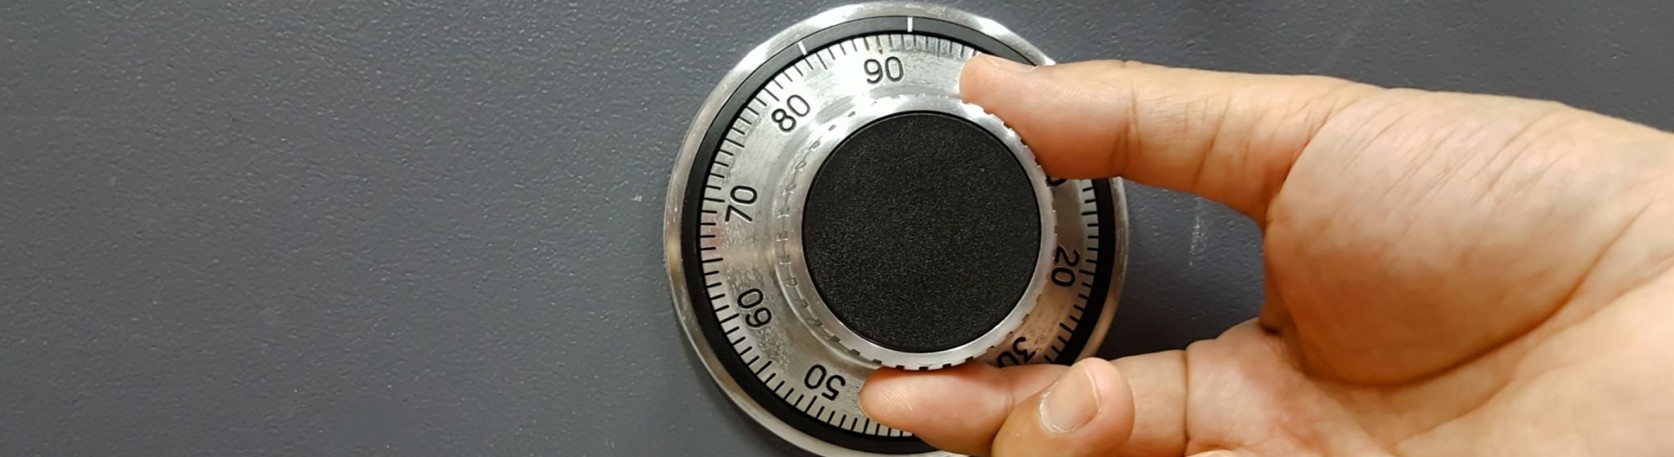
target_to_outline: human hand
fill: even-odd
[[[1049,175],[1074,178],[1120,177],[1216,199],[1255,220],[1265,232],[1266,303],[1259,317],[1188,349],[1060,366],[989,367],[975,364],[933,372],[879,371],[866,382],[861,405],[876,421],[914,433],[937,447],[966,454],[1175,456],[1180,455],[1649,455],[1674,449],[1674,293],[1674,135],[1554,103],[1502,97],[1387,89],[1322,77],[1229,74],[1116,62],[1093,62],[1034,68],[980,56],[966,65],[960,85],[964,98],[1004,118],[1029,143]]]

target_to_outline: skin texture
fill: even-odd
[[[1350,455],[1663,455],[1674,447],[1674,295],[1674,134],[1554,103],[1503,97],[1381,88],[1324,77],[1232,74],[1106,61],[1034,68],[980,55],[966,65],[961,82],[963,97],[1006,120],[1029,143],[1050,175],[1075,178],[1119,177],[1200,195],[1230,206],[1257,221],[1265,233],[1266,303],[1259,318],[1182,350],[1059,366],[994,367],[973,365],[932,372],[879,371],[866,382],[861,405],[873,419],[911,432],[942,449],[976,455],[1267,456]],[[1046,416],[1080,418],[1067,427]]]

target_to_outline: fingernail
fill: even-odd
[[[986,56],[985,58],[991,66],[1007,72],[1018,73],[1024,73],[1033,71],[1036,67],[999,57],[993,56]]]
[[[1041,402],[1040,413],[1043,428],[1052,433],[1069,433],[1081,427],[1093,419],[1099,411],[1101,404],[1098,394],[1098,389],[1092,373],[1083,363],[1078,363],[1063,375],[1057,383],[1048,389]]]

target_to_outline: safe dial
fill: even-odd
[[[673,172],[665,215],[665,253],[679,322],[693,350],[726,396],[753,420],[796,446],[823,455],[939,454],[911,434],[872,421],[858,408],[858,393],[867,375],[882,366],[913,370],[939,369],[961,364],[1069,363],[1094,353],[1108,328],[1124,267],[1127,215],[1120,181],[1055,179],[1042,172],[1026,143],[999,118],[959,99],[958,74],[965,61],[979,52],[1037,65],[1051,63],[1044,54],[995,22],[941,6],[875,2],[833,9],[785,29],[759,46],[721,80],[694,119]]]

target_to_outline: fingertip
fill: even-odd
[[[1038,394],[1019,404],[1007,419],[994,444],[995,455],[1025,455],[1040,449],[1054,449],[1060,455],[1107,455],[1127,443],[1133,429],[1135,411],[1131,388],[1123,375],[1109,360],[1089,359],[1079,362],[1063,373],[1055,383]]]
[[[1048,431],[1062,435],[1073,434],[1086,428],[1110,438],[1110,432],[1120,432],[1120,440],[1110,445],[1114,446],[1126,441],[1127,434],[1133,428],[1134,406],[1131,388],[1126,378],[1110,361],[1099,359],[1086,359],[1077,363],[1064,377],[1067,382],[1072,376],[1085,378],[1084,392],[1072,393],[1070,401],[1079,400],[1087,402],[1093,412],[1081,426],[1074,429],[1053,426],[1043,419]],[[1043,402],[1043,407],[1051,407]]]
[[[1093,421],[1106,430],[1123,430],[1121,442],[1126,442],[1128,433],[1132,431],[1136,412],[1132,389],[1126,377],[1111,361],[1099,359],[1089,359],[1082,362],[1092,361],[1088,365],[1089,374],[1096,382],[1099,389],[1097,398],[1101,405],[1100,414]]]
[[[885,373],[893,369],[881,368],[871,374],[862,385],[859,394],[859,406],[863,414],[873,419],[881,422],[881,418],[878,412],[886,412],[880,407],[888,405],[887,401],[890,373]]]
[[[1004,94],[1002,81],[1007,74],[1023,72],[1033,68],[1023,64],[991,55],[979,53],[966,61],[961,71],[959,82],[960,95],[965,101],[981,106],[995,94]]]
[[[889,368],[880,368],[871,375],[862,386],[859,404],[863,414],[885,425],[900,428],[895,423],[907,421],[912,410],[913,395],[910,393],[914,391],[910,372]]]
[[[962,99],[995,115],[1020,134],[1033,151],[1037,160],[1050,176],[1069,178],[1087,178],[1106,177],[1116,174],[1103,155],[1095,153],[1109,147],[1109,140],[1117,135],[1104,120],[1112,116],[1107,113],[1114,96],[1101,92],[1106,85],[1089,83],[1104,77],[1103,71],[1111,70],[1109,62],[1083,63],[1035,67],[992,56],[980,55],[968,61],[961,73],[960,88]]]
[[[971,398],[985,398],[1001,394],[985,376],[984,369],[994,369],[978,363],[939,371],[906,371],[886,368],[878,370],[867,381],[861,391],[861,409],[871,418],[885,425],[917,433],[923,430],[933,430],[933,426],[949,416],[974,416],[994,408],[981,402],[971,402]]]
[[[867,416],[884,425],[911,433],[935,447],[960,454],[987,454],[998,431],[1012,410],[1015,402],[1033,395],[1058,377],[1067,368],[1059,365],[1028,365],[1003,369],[979,363],[972,363],[944,370],[924,371],[878,370],[866,382],[861,391],[861,408]]]
[[[862,388],[860,405],[864,414],[883,425],[912,433],[933,446],[947,450],[969,454],[986,450],[992,434],[1003,420],[1009,408],[1009,399],[995,381],[994,368],[977,363],[938,371],[906,371],[881,368],[870,377]]]

